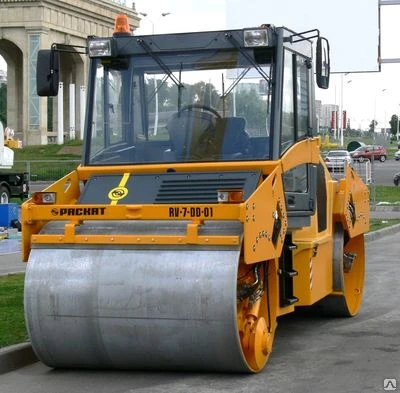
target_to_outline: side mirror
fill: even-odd
[[[325,89],[329,88],[330,68],[330,60],[329,47],[329,43],[327,39],[323,37],[318,37],[316,51],[316,79],[318,87]]]
[[[57,96],[58,92],[59,84],[59,52],[54,50],[38,50],[37,65],[36,77],[37,87],[37,94],[40,96]]]

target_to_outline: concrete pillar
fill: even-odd
[[[87,64],[88,60],[86,55],[80,55],[79,61],[76,65],[76,86],[80,86],[79,91],[77,88],[76,97],[77,106],[76,119],[76,132],[77,138],[81,139],[83,138],[84,128],[85,113],[84,109],[86,105],[86,88],[85,88],[87,81]],[[82,86],[84,90],[84,94],[82,97]]]
[[[76,125],[76,120],[75,113],[76,115],[75,101],[76,103],[75,96],[75,84],[71,83],[70,85],[69,83],[69,139],[71,140],[75,140],[76,134],[76,128],[75,123]]]
[[[41,144],[45,144],[45,145],[49,143],[48,124],[48,103],[49,99],[46,97],[39,97],[39,123],[38,130],[40,137]],[[42,30],[40,34],[40,49],[48,49],[51,44],[49,41],[48,30]],[[35,94],[37,94],[36,87],[36,75],[34,75],[34,82],[33,86],[34,88]]]
[[[23,118],[27,144],[44,145],[48,144],[47,125],[47,97],[38,97],[36,89],[36,71],[38,50],[44,47],[48,48],[48,36],[47,31],[35,30],[28,31],[27,42],[27,53],[24,59],[25,69],[23,81],[24,100],[23,105],[29,110],[25,110]]]
[[[79,99],[80,105],[80,133],[79,135],[81,140],[85,139],[84,138],[84,125],[85,121],[86,105],[86,87],[84,86],[80,86],[80,101]]]
[[[14,129],[18,136],[22,131],[22,122],[18,115],[19,110],[20,84],[20,80],[19,73],[21,69],[17,67],[14,61],[9,61],[7,69],[7,126]]]
[[[58,107],[57,116],[58,121],[57,136],[57,144],[63,144],[64,142],[64,107],[63,86],[63,82],[59,82],[58,99],[57,103]]]

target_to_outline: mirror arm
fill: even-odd
[[[88,50],[87,46],[76,45],[72,45],[59,43],[53,43],[51,46],[51,50],[61,52],[75,53],[84,54],[88,54]],[[76,48],[80,48],[78,50],[74,49]],[[83,49],[85,50],[80,50]]]
[[[300,41],[309,40],[314,38],[318,38],[320,37],[320,33],[318,29],[314,29],[310,30],[299,33],[292,34],[292,35],[288,37],[288,41],[291,43],[302,42]],[[300,37],[296,39],[293,38],[296,37]],[[313,33],[313,35],[310,34]]]

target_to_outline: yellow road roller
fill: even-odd
[[[82,162],[77,168],[41,192],[34,193],[22,206],[22,253],[27,265],[25,287],[25,317],[33,348],[41,362],[56,368],[98,368],[243,372],[261,372],[271,355],[278,317],[309,306],[334,316],[352,316],[358,313],[362,300],[364,280],[364,233],[369,229],[369,192],[352,167],[343,164],[340,175],[333,177],[321,157],[314,102],[314,77],[318,88],[329,88],[329,43],[316,29],[301,33],[267,24],[259,27],[231,30],[136,36],[130,33],[121,15],[113,37],[88,37],[86,52],[90,59]],[[40,96],[57,95],[61,64],[59,52],[80,50],[55,43],[50,49],[38,51],[37,91]]]

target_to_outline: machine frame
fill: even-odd
[[[123,343],[111,340],[106,331],[89,349],[95,353],[107,340],[112,360],[104,360],[106,367],[140,367],[142,357],[144,368],[179,367],[184,363],[184,369],[199,369],[198,359],[189,358],[176,347],[162,354],[171,359],[165,363],[157,349],[147,359],[147,351],[164,329],[162,318],[176,321],[175,331],[183,327],[185,344],[197,351],[200,344],[189,337],[214,337],[227,361],[216,360],[211,350],[204,354],[206,360],[201,369],[260,372],[270,356],[278,317],[291,312],[298,306],[319,306],[336,315],[352,316],[358,312],[361,304],[364,278],[364,234],[369,228],[369,197],[367,188],[351,167],[346,167],[341,179],[332,178],[320,154],[320,139],[316,133],[313,73],[313,38],[317,38],[316,75],[318,87],[327,88],[329,83],[329,43],[315,30],[298,34],[286,29],[264,24],[261,28],[147,36],[131,36],[125,29],[108,38],[88,37],[88,52],[92,59],[90,68],[84,151],[82,165],[29,200],[22,207],[22,237],[23,259],[29,263],[25,296],[28,324],[36,350],[43,361],[55,367],[94,367],[97,361],[62,357],[67,348],[58,349],[47,338],[47,334],[71,334],[57,321],[66,317],[72,327],[83,303],[99,302],[86,316],[102,327],[104,319],[117,313],[132,334],[126,344],[126,365],[118,349]],[[136,158],[137,145],[114,149],[111,155],[92,155],[93,128],[96,98],[96,73],[99,66],[129,69],[130,58],[147,58],[180,89],[181,80],[173,66],[174,58],[202,54],[206,57],[219,52],[234,53],[261,73],[259,63],[272,62],[271,78],[263,76],[273,90],[268,100],[270,134],[262,140],[266,143],[264,156],[255,153],[177,158],[178,154],[155,154],[160,159]],[[122,308],[119,298],[107,298],[109,264],[104,262],[114,253],[120,252],[122,268],[130,271],[137,261],[138,274],[149,275],[139,282],[134,271],[123,287],[132,301],[146,302],[148,293],[155,293],[158,284],[166,294],[158,299],[166,308],[165,314],[148,317],[149,309],[137,314],[134,306]],[[200,303],[189,287],[183,296],[193,300],[192,307],[176,309],[174,286],[167,279],[181,275],[179,264],[205,282]],[[44,96],[55,94],[58,75],[57,44],[52,50],[39,52],[38,70],[48,69],[48,74],[38,81],[38,92]],[[81,300],[64,301],[61,308],[67,310],[77,302],[77,310],[61,311],[54,298],[75,298],[80,290],[76,285],[81,267],[89,265],[103,273],[91,271],[82,287],[96,287]],[[131,343],[141,339],[132,333],[143,326],[135,320],[155,322],[154,335],[136,359]],[[70,278],[63,279],[57,269],[57,257],[50,262],[42,261],[46,253],[72,259]],[[209,131],[209,127],[203,127],[204,107],[195,104],[190,108],[202,132]],[[103,89],[104,135],[110,121],[107,91]],[[153,258],[163,277],[158,281],[147,269]],[[226,326],[232,343],[223,343],[220,326]],[[144,147],[149,141],[148,127],[144,127],[144,138],[135,140]],[[168,275],[158,253],[162,253],[172,266]],[[219,290],[226,306],[226,316],[215,297]],[[114,272],[113,282],[125,281],[124,271]],[[135,88],[134,79],[130,76],[124,79],[128,90]],[[120,160],[127,149],[132,155],[132,162]],[[39,277],[42,270],[49,271],[49,280]],[[209,321],[205,327],[196,325],[198,319]],[[185,261],[185,252],[198,262]],[[43,315],[45,322],[38,324],[36,315]],[[213,124],[218,128],[220,114],[215,110],[217,119]],[[292,110],[288,116],[286,103],[289,99]],[[212,297],[206,288],[208,284],[214,291]],[[70,340],[82,340],[72,333]],[[130,113],[122,112],[125,119],[130,119]],[[82,329],[88,334],[90,329],[86,324]],[[189,319],[194,325],[186,330]],[[214,262],[221,271],[213,271]],[[230,352],[234,341],[235,355]],[[87,258],[81,261],[81,254],[87,254]],[[110,314],[109,303],[115,303]],[[178,120],[180,108],[178,93]],[[221,315],[215,316],[217,307]]]

